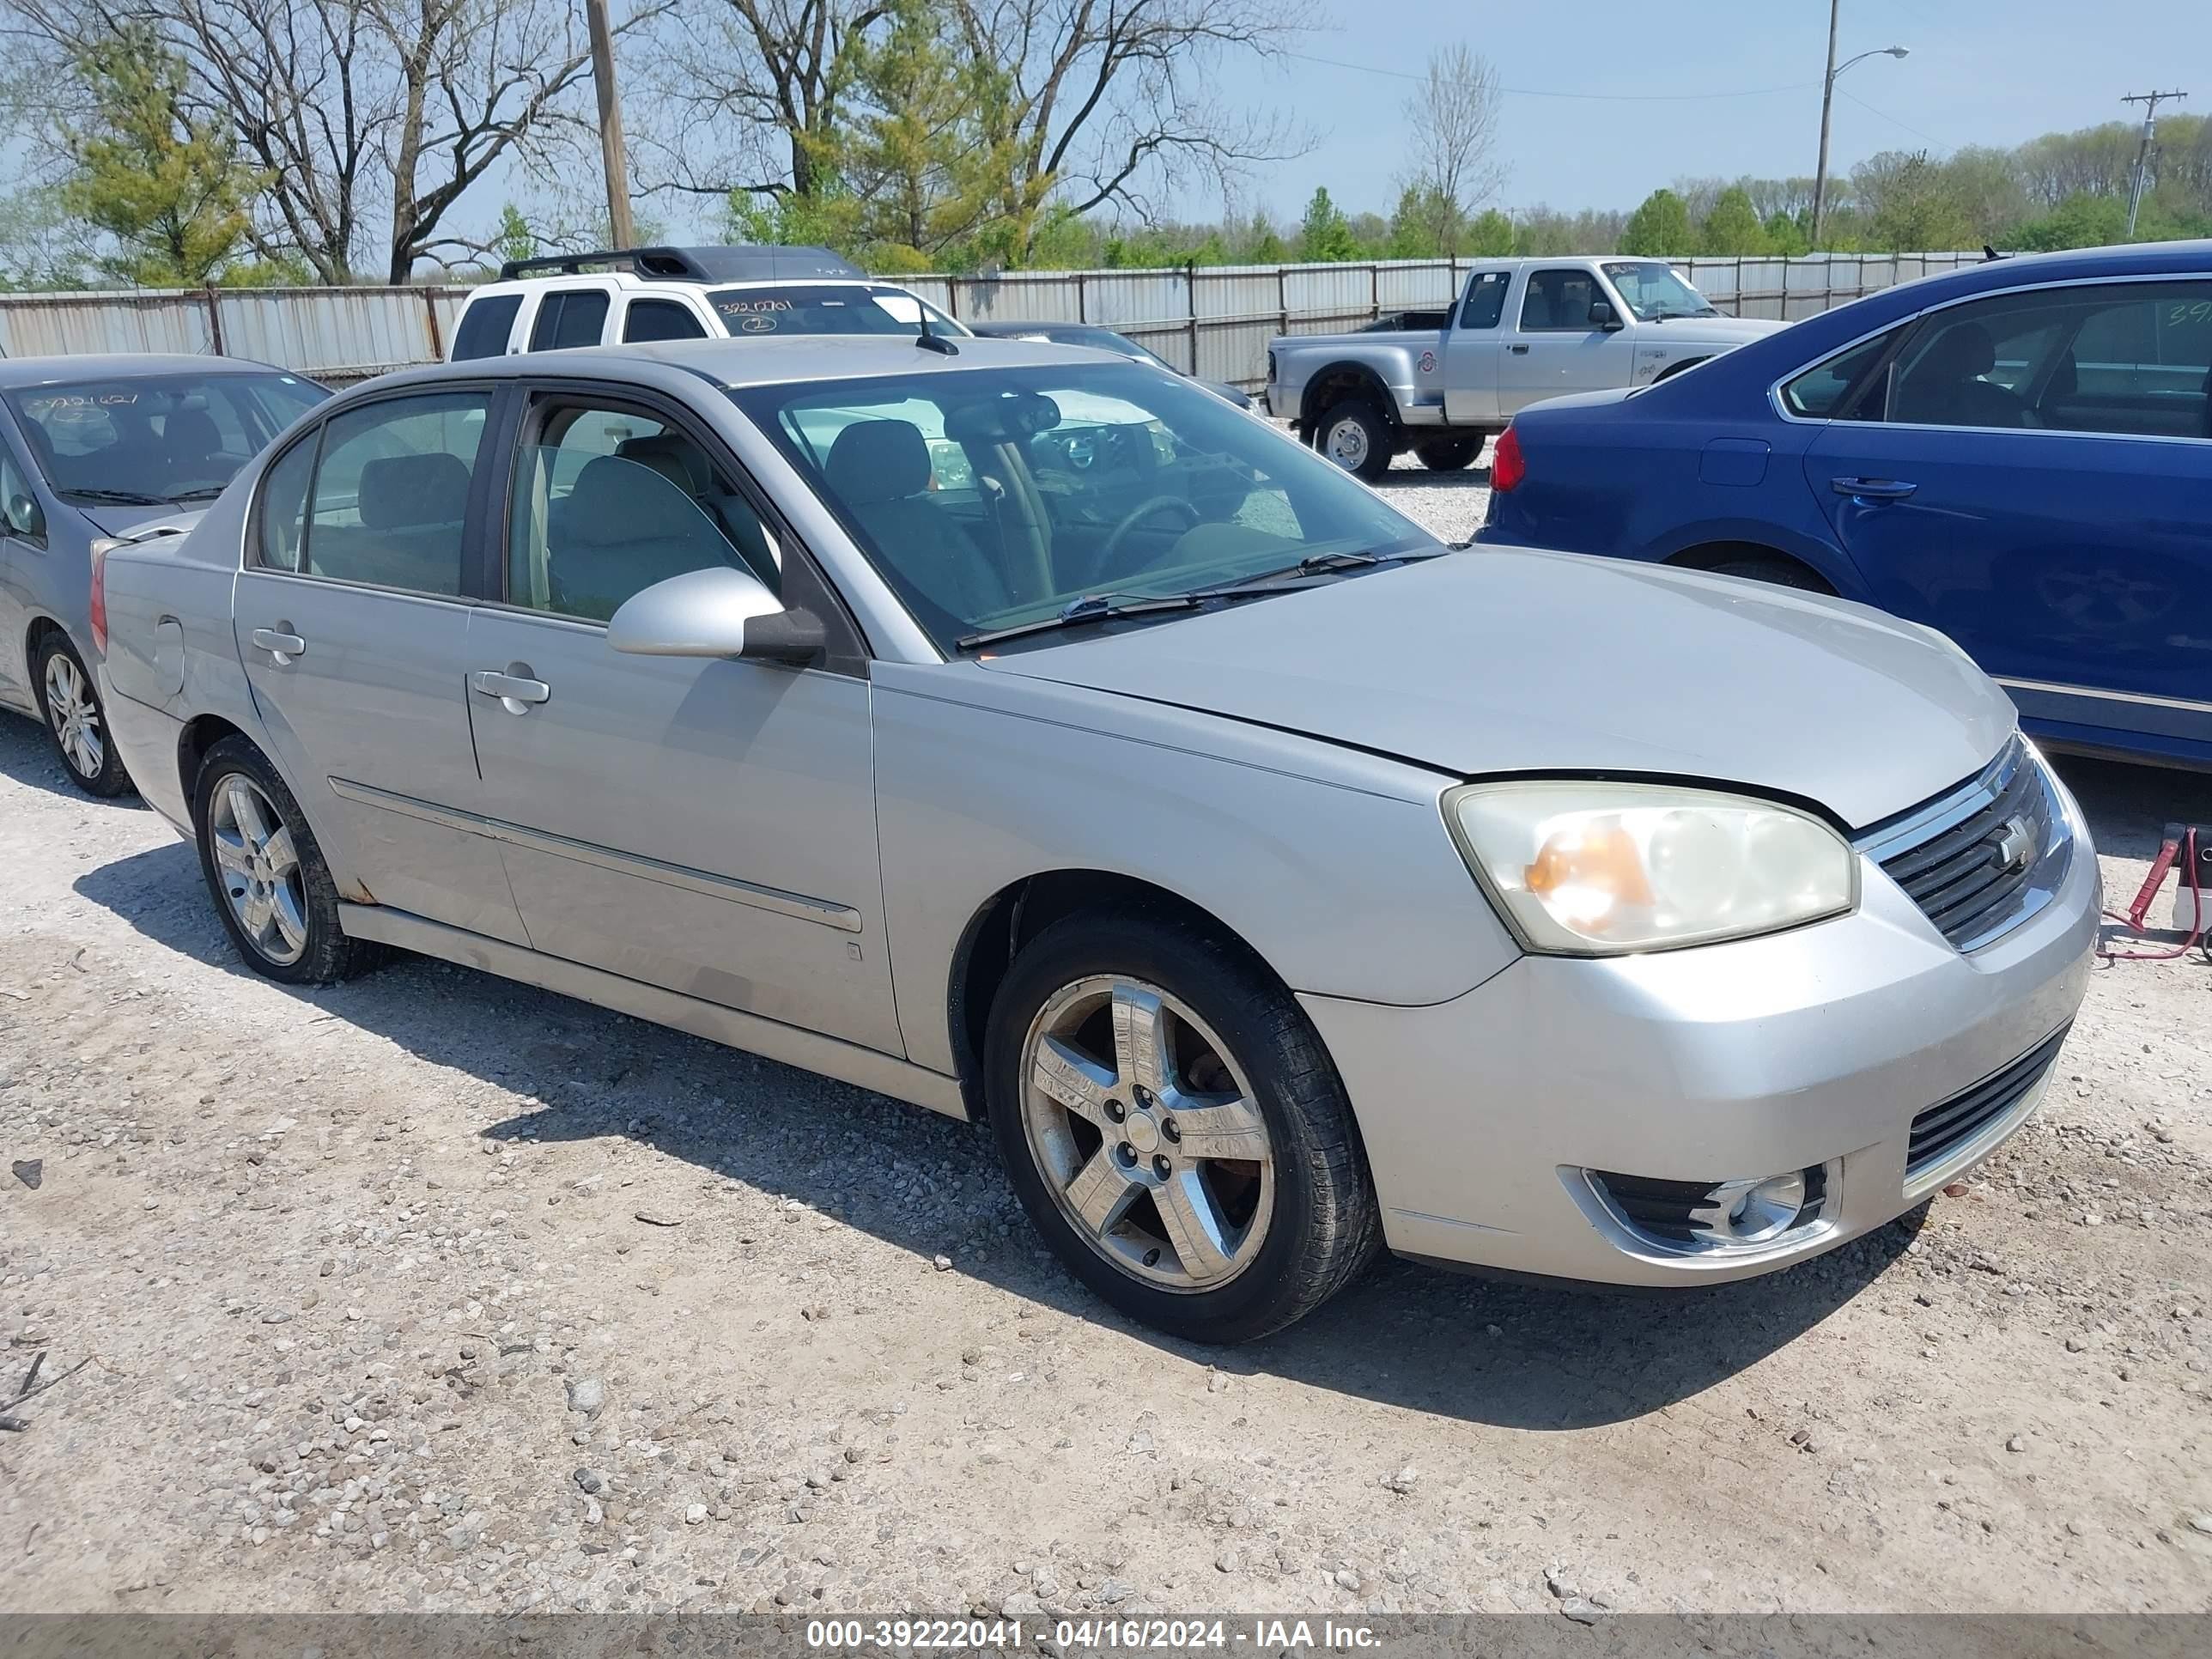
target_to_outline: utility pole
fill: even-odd
[[[1840,0],[1831,0],[1831,14],[1820,129],[1819,151],[1812,214],[1810,246],[1819,249],[1823,228],[1829,159],[1832,106],[1836,76]]]
[[[2125,104],[2142,103],[2147,108],[2133,173],[2125,234],[2131,240],[2135,234],[2141,203],[2147,188],[2149,161],[2154,134],[2155,111],[2160,102],[2185,98],[2187,93],[2177,90],[2126,95],[2122,100]]]
[[[635,246],[618,89],[616,82],[607,0],[585,0],[602,140],[603,164],[612,241],[618,249]]]

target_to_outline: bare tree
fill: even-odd
[[[1502,186],[1506,171],[1498,156],[1503,100],[1494,70],[1486,58],[1461,44],[1431,52],[1425,77],[1402,107],[1410,131],[1409,147],[1413,163],[1412,182],[1432,224],[1438,253],[1454,252],[1461,230],[1473,211]]]

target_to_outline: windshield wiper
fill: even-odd
[[[110,504],[143,506],[172,505],[169,498],[131,491],[101,488],[64,488],[56,492],[67,497]]]
[[[1215,597],[1234,593],[1265,591],[1273,584],[1289,584],[1307,577],[1337,574],[1390,563],[1413,562],[1436,556],[1444,549],[1388,554],[1345,551],[1309,555],[1294,564],[1256,573],[1220,586],[1195,591],[1198,597]]]
[[[1121,596],[1107,593],[1080,595],[1051,616],[999,629],[962,635],[955,643],[962,649],[974,649],[1006,640],[1085,624],[1112,621],[1131,617],[1197,609],[1204,601],[1200,593]]]
[[[215,485],[198,488],[179,492],[169,499],[175,503],[210,501],[220,495],[228,485]]]

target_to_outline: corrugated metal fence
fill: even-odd
[[[1336,264],[1008,273],[996,276],[906,278],[908,285],[966,321],[1084,321],[1109,325],[1141,342],[1178,367],[1206,378],[1258,386],[1270,336],[1353,327],[1392,311],[1447,307],[1482,260],[1459,259]],[[447,286],[128,291],[0,295],[0,345],[10,356],[114,351],[213,353],[256,358],[337,383],[441,357],[467,289]],[[1672,263],[1722,309],[1739,315],[1795,319],[1923,275],[1979,261],[1977,252],[1679,260]]]

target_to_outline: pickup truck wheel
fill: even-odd
[[[1474,437],[1431,441],[1416,446],[1415,453],[1425,467],[1433,471],[1446,471],[1462,470],[1469,465],[1480,453],[1485,440],[1479,435]]]
[[[193,789],[193,822],[204,876],[220,919],[249,967],[269,978],[289,984],[327,984],[347,979],[383,959],[382,947],[345,936],[338,921],[337,886],[292,793],[261,751],[245,738],[233,736],[213,745],[203,763]]]
[[[1317,427],[1316,446],[1324,456],[1355,475],[1372,483],[1386,475],[1395,450],[1392,431],[1382,415],[1365,399],[1346,399],[1331,407],[1322,416]]]
[[[133,784],[109,737],[104,710],[93,678],[72,644],[58,631],[47,631],[38,643],[32,666],[40,708],[46,717],[49,734],[72,782],[82,792],[96,798],[113,798],[132,789]]]
[[[1076,1278],[1124,1314],[1181,1339],[1224,1344],[1252,1340],[1296,1322],[1346,1285],[1370,1262],[1380,1241],[1378,1206],[1343,1086],[1311,1025],[1293,1000],[1235,942],[1187,921],[1133,908],[1073,915],[1046,929],[1021,951],[994,1000],[983,1054],[985,1092],[994,1133],[1017,1194],[1048,1243]]]

